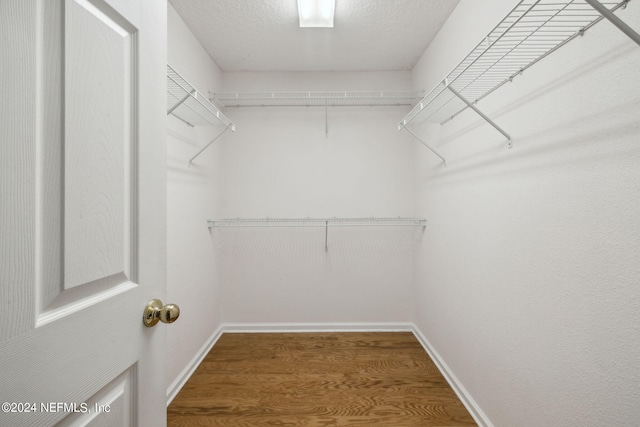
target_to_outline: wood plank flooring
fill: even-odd
[[[304,427],[327,426],[472,426],[476,424],[412,333],[295,333],[223,334],[210,352],[167,409],[168,427],[221,426],[296,426]]]

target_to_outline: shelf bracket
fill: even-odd
[[[326,103],[325,104],[325,138],[328,138],[328,107]]]
[[[434,154],[441,159],[444,165],[446,166],[446,161],[444,157],[442,156],[424,141],[421,138],[405,125],[403,128],[413,136],[426,147]]]
[[[214,138],[205,146],[194,156],[189,160],[189,165],[191,165],[193,161],[194,160],[203,152],[210,146],[230,128],[228,125],[227,127]]]
[[[328,252],[328,221],[329,220],[325,221],[325,252]]]
[[[467,106],[473,110],[492,126],[507,138],[508,142],[508,147],[511,149],[512,145],[511,137],[507,133],[488,117],[483,113],[474,105],[449,85],[445,86],[457,97],[464,102]]]
[[[194,96],[196,92],[195,89],[188,93],[181,99],[171,108],[167,111],[167,115],[169,115],[174,111],[188,99],[190,98],[188,97]]]
[[[584,0],[604,17],[629,37],[637,44],[640,45],[640,35],[634,30],[630,27],[622,20],[604,6],[597,0]]]

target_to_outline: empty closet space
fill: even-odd
[[[640,297],[640,120],[640,47],[635,39],[640,28],[639,1],[464,0],[456,1],[336,1],[334,28],[299,28],[296,1],[263,2],[170,0],[168,4],[168,64],[189,85],[169,97],[167,126],[168,230],[168,300],[181,304],[181,319],[166,330],[171,347],[181,349],[168,355],[168,400],[178,408],[202,408],[188,380],[211,384],[221,399],[210,405],[247,408],[226,393],[257,399],[251,384],[280,388],[261,394],[263,400],[301,410],[298,425],[305,425],[304,386],[287,391],[289,377],[275,378],[280,373],[322,375],[334,359],[355,364],[336,368],[325,385],[337,403],[318,403],[338,426],[339,416],[357,415],[368,392],[347,385],[376,380],[365,366],[390,367],[388,373],[429,385],[433,366],[461,404],[477,425],[634,425],[639,418]],[[407,347],[421,362],[396,361],[394,346]],[[360,349],[378,351],[363,365],[357,365]],[[601,18],[600,3],[624,24]],[[442,411],[463,424],[462,413],[448,407]],[[398,343],[390,345],[386,334],[399,334]],[[369,27],[377,35],[360,38]],[[417,369],[400,374],[400,366]]]

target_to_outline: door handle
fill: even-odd
[[[143,322],[146,327],[152,327],[160,321],[164,323],[173,323],[180,316],[180,308],[175,304],[171,304],[163,305],[162,301],[158,299],[154,299],[149,302],[145,308],[143,315]]]

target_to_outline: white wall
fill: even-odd
[[[606,21],[601,23],[481,102],[478,106],[514,137],[514,149],[507,149],[504,137],[469,110],[444,126],[419,125],[414,127],[447,157],[447,167],[421,146],[416,145],[416,214],[428,218],[429,224],[416,257],[416,319],[418,327],[495,426],[637,425],[640,418],[640,315],[640,261],[640,84],[640,48]],[[414,70],[414,86],[428,89],[436,84],[516,2],[503,0],[483,1],[462,0]],[[618,15],[640,31],[640,5],[633,2]]]
[[[223,184],[224,188],[221,212],[224,217],[332,217],[411,216],[413,209],[412,141],[405,136],[400,138],[395,124],[409,108],[385,107],[337,107],[328,109],[328,137],[325,133],[325,112],[323,108],[258,108],[227,109],[238,127],[232,142],[224,146]],[[224,321],[234,323],[345,323],[406,322],[411,320],[412,258],[415,230],[370,228],[352,229],[329,228],[329,250],[325,253],[323,229],[246,229],[215,229],[214,234],[219,242],[224,261]],[[392,73],[225,73],[223,77],[224,89],[231,91],[352,90],[401,90],[411,88],[410,72]]]
[[[168,169],[168,286],[166,303],[171,302],[178,304],[182,310],[179,320],[167,328],[169,346],[167,379],[170,393],[174,391],[176,385],[183,377],[183,371],[206,343],[221,323],[220,298],[220,284],[214,246],[206,222],[211,217],[215,217],[219,211],[220,189],[218,173],[220,169],[221,149],[228,139],[226,134],[193,162],[192,166],[188,167],[188,161],[223,128],[206,126],[190,127],[173,116],[169,116],[167,133]],[[168,4],[168,61],[180,74],[204,94],[219,87],[221,76],[220,70],[200,45],[170,4]]]

